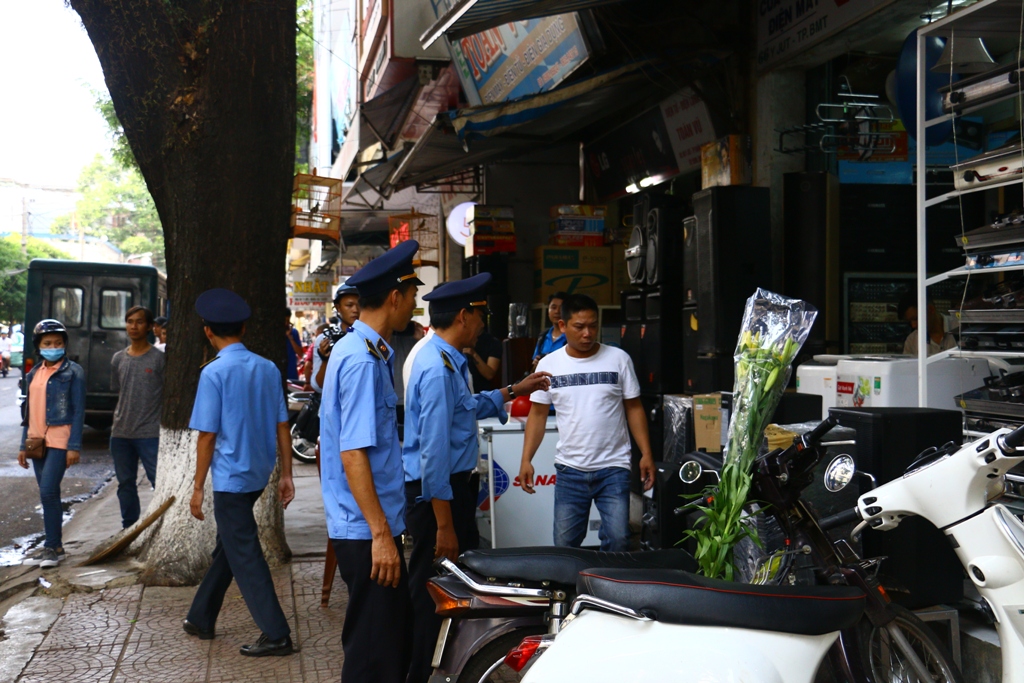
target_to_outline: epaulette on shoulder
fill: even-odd
[[[219,356],[216,356],[211,359],[207,361],[200,366],[200,370],[201,370],[215,361],[219,359]]]
[[[374,346],[369,339],[365,340],[367,351],[379,360],[383,360],[379,352]]]
[[[455,369],[448,356],[443,350],[439,351],[445,367],[450,371],[454,372]]]

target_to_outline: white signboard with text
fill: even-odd
[[[717,139],[706,104],[691,88],[685,88],[661,102],[660,106],[679,172],[684,173],[701,169],[701,146]]]
[[[757,28],[757,66],[761,69],[767,68],[817,43],[876,10],[892,3],[896,0],[756,0]]]
[[[325,274],[312,274],[303,280],[293,282],[288,297],[288,307],[293,310],[304,310],[319,309],[331,303],[334,278],[333,272]]]

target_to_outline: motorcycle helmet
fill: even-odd
[[[33,329],[33,335],[32,339],[34,347],[38,350],[41,339],[44,335],[57,333],[61,334],[64,340],[65,347],[68,345],[69,337],[65,326],[60,321],[53,319],[45,319],[38,322]]]

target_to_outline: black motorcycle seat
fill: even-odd
[[[639,552],[606,552],[566,547],[524,547],[518,548],[484,549],[467,551],[461,555],[460,562],[473,571],[484,576],[508,580],[517,580],[537,582],[545,581],[566,586],[576,586],[578,572],[590,568],[625,568],[629,569],[660,568],[693,571],[697,568],[696,562],[689,553],[681,549],[675,549]]]
[[[840,586],[782,587],[753,585],[710,579],[684,571],[660,569],[627,570],[619,569],[587,569],[581,573],[577,583],[577,593],[591,595],[638,611],[651,618],[665,623],[738,628],[808,635],[821,635],[853,626],[859,619],[864,609],[865,595],[859,588]]]

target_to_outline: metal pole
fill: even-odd
[[[489,506],[489,512],[491,531],[491,548],[497,548],[496,527],[495,513],[496,501],[495,497],[494,464],[493,433],[488,430],[487,435],[488,469],[488,484]]]
[[[926,88],[925,41],[922,28],[917,35],[917,102],[916,139],[917,243],[917,280],[918,386],[918,407],[927,407],[928,400],[927,385],[927,353],[929,337],[927,326],[927,319],[926,206],[926,111],[925,106]]]

